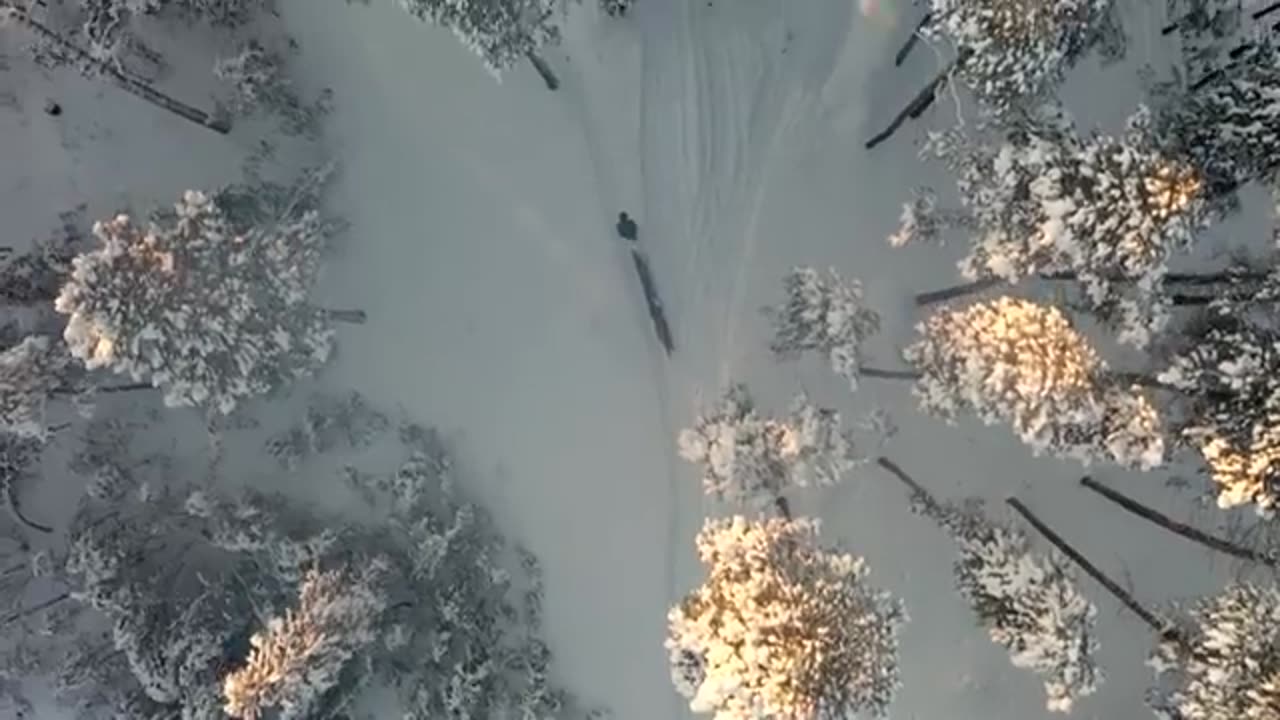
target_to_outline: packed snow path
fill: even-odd
[[[640,0],[626,19],[599,18],[589,3],[575,9],[563,46],[546,54],[562,85],[552,94],[530,68],[517,68],[499,85],[448,32],[415,23],[390,3],[366,7],[286,0],[284,12],[303,49],[305,81],[334,89],[337,106],[328,134],[342,172],[333,205],[353,223],[346,252],[331,265],[328,292],[369,312],[369,324],[347,332],[326,382],[361,392],[454,434],[467,485],[493,508],[504,531],[535,549],[546,566],[548,629],[560,676],[589,702],[609,705],[620,720],[688,717],[669,682],[663,643],[666,608],[700,578],[691,542],[705,515],[728,511],[700,495],[692,468],[675,458],[674,436],[729,379],[748,381],[762,406],[780,408],[801,387],[851,416],[883,405],[902,428],[890,452],[941,496],[1018,494],[1051,516],[1081,548],[1119,574],[1116,548],[1124,548],[1137,584],[1155,598],[1196,593],[1177,554],[1151,554],[1158,541],[1101,514],[1089,498],[1072,492],[1079,465],[1035,460],[1004,431],[949,427],[915,414],[905,387],[872,383],[852,399],[841,381],[811,365],[777,365],[765,350],[768,329],[757,310],[779,298],[781,276],[793,265],[833,266],[866,282],[869,302],[886,316],[875,358],[892,365],[914,319],[906,310],[910,293],[953,281],[952,257],[928,247],[893,252],[884,242],[910,186],[920,182],[909,129],[872,154],[861,143],[931,76],[936,57],[918,51],[897,71],[891,61],[906,20],[856,14],[851,0]],[[978,630],[950,586],[951,547],[923,521],[911,518],[897,484],[861,469],[838,488],[796,498],[792,508],[823,517],[829,538],[867,556],[877,581],[905,598],[913,619],[902,637],[905,690],[893,707],[895,718],[1048,718],[1037,679],[1015,668]],[[1078,717],[1138,717],[1145,682],[1143,629],[1105,610],[1103,662],[1117,671],[1098,697],[1081,704]],[[667,359],[656,339],[625,243],[612,230],[620,209],[634,215],[675,335],[675,354]]]

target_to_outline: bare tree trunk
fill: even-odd
[[[1206,286],[1232,281],[1261,282],[1269,276],[1269,272],[1261,271],[1235,272],[1228,271],[1205,273],[1168,273],[1163,280],[1169,284],[1197,287]],[[991,277],[950,286],[941,289],[917,294],[914,299],[917,306],[924,306],[946,301],[987,290],[1005,283],[1004,279]],[[1033,278],[1045,281],[1075,281],[1078,276],[1074,272],[1039,273]],[[1173,295],[1179,297],[1187,298],[1185,302],[1173,304],[1197,304],[1197,296]],[[1110,279],[1119,282],[1132,282],[1131,278],[1116,277]]]
[[[0,627],[3,627],[32,614],[39,612],[71,598],[70,592],[64,592],[47,600],[37,604],[29,608],[14,612],[0,620]]]
[[[137,382],[110,386],[99,387],[93,388],[94,392],[103,393],[116,393],[155,389],[150,382]],[[60,387],[52,389],[50,394],[59,395],[73,395],[78,394],[82,390],[72,387]]]
[[[945,67],[897,114],[886,128],[865,142],[865,149],[871,149],[891,137],[908,118],[918,117],[920,113],[932,103],[937,90],[953,71],[959,67],[967,59],[968,53],[963,51],[960,55]]]
[[[931,12],[926,12],[916,25],[907,39],[895,55],[894,65],[899,66],[904,62],[906,58],[917,43],[919,39],[919,32],[931,19]]]
[[[229,133],[230,126],[227,121],[213,117],[204,111],[185,104],[127,75],[106,63],[93,58],[89,53],[33,18],[26,12],[10,7],[13,17],[42,38],[60,47],[79,62],[93,68],[112,80],[123,90],[194,123],[223,134]]]
[[[891,121],[887,127],[865,142],[865,149],[872,149],[892,136],[911,115],[915,112],[917,107],[931,103],[938,86],[944,81],[955,62],[945,68],[916,95]]]
[[[1274,557],[1241,546],[1220,538],[1209,535],[1187,524],[1177,521],[1126,496],[1119,492],[1100,483],[1089,476],[1085,476],[1079,481],[1082,485],[1118,505],[1130,513],[1162,527],[1186,539],[1222,553],[1275,568],[1280,565]]]
[[[912,498],[920,502],[926,509],[925,514],[929,515],[936,521],[941,515],[942,506],[932,494],[911,477],[899,466],[887,457],[882,456],[877,459],[877,464],[903,483],[909,488]]]
[[[324,312],[327,319],[334,322],[343,322],[353,324],[365,324],[367,317],[365,311],[357,309],[326,309]]]
[[[1159,619],[1076,550],[1068,544],[1015,497],[1008,497],[1005,502],[1020,515],[1050,543],[1082,569],[1153,630],[1163,636],[1170,632],[1169,624]]]
[[[921,373],[913,370],[897,370],[883,369],[871,367],[859,367],[859,373],[864,376],[881,379],[904,380],[909,380],[913,381],[918,380],[922,377]]]
[[[1001,278],[991,277],[951,286],[937,290],[916,294],[915,301],[916,306],[926,306],[981,292],[1005,283],[1005,280]]]
[[[531,51],[527,53],[527,57],[550,91],[556,91],[559,87],[559,80],[551,69],[548,63],[535,53]]]

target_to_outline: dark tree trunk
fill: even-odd
[[[357,309],[327,309],[324,311],[327,319],[333,322],[341,322],[353,324],[365,324],[367,317],[365,311]]]
[[[1202,545],[1216,551],[1252,562],[1256,562],[1275,568],[1280,565],[1274,557],[1246,548],[1217,537],[1212,536],[1184,523],[1177,521],[1126,496],[1121,493],[1102,484],[1088,476],[1084,476],[1079,482],[1085,487],[1111,501],[1130,513],[1162,527],[1184,538]]]
[[[926,12],[917,24],[907,39],[895,55],[894,66],[900,66],[905,60],[919,40],[919,32],[931,19],[931,12]]]
[[[1050,543],[1082,569],[1153,630],[1163,636],[1170,632],[1169,624],[1161,620],[1143,606],[1126,591],[1107,576],[1091,562],[1066,542],[1044,523],[1016,498],[1010,496],[1005,502],[1020,515]]]
[[[1270,273],[1262,271],[1234,272],[1227,271],[1205,273],[1169,273],[1164,277],[1167,284],[1195,287],[1206,286],[1233,281],[1260,282],[1266,279]],[[916,294],[915,299],[916,306],[926,306],[981,292],[1005,283],[1004,279],[992,277],[963,283],[932,291]],[[1075,281],[1078,275],[1072,272],[1039,273],[1033,278],[1045,281]],[[1184,302],[1179,303],[1175,300],[1174,304],[1200,304],[1196,296],[1174,294],[1173,298],[1184,298]],[[1118,282],[1130,282],[1129,278],[1112,278]]]
[[[859,372],[862,376],[881,379],[904,380],[909,380],[913,381],[918,380],[922,377],[921,373],[913,370],[894,370],[869,367],[860,367]]]
[[[887,457],[882,456],[877,459],[877,464],[887,471],[909,488],[911,497],[921,503],[925,509],[925,514],[937,521],[941,516],[941,505],[933,495],[905,472],[901,467]]]
[[[951,286],[937,290],[916,294],[915,301],[916,306],[926,306],[981,292],[1005,283],[1004,279],[992,277]]]
[[[549,90],[554,91],[558,90],[560,84],[558,79],[551,69],[548,63],[532,51],[526,54],[530,62],[541,77]]]
[[[18,21],[42,38],[60,47],[80,63],[93,68],[112,80],[122,89],[138,97],[194,123],[224,135],[230,131],[230,125],[225,120],[216,118],[204,111],[188,105],[166,95],[144,83],[132,78],[115,68],[94,58],[87,52],[22,11],[13,9],[13,15]]]
[[[959,56],[945,67],[897,114],[886,128],[865,142],[865,149],[871,149],[891,137],[907,119],[918,117],[933,101],[937,90],[953,71],[959,67],[967,58],[967,52],[962,52]]]
[[[72,594],[65,592],[33,606],[19,611],[14,612],[0,620],[0,627],[6,626],[23,618],[32,614],[45,610],[70,598]]]
[[[137,382],[117,385],[93,388],[95,392],[104,393],[119,393],[154,389],[153,385],[147,382]],[[82,390],[72,387],[60,387],[52,389],[51,394],[58,395],[73,395],[78,394]]]

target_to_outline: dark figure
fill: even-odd
[[[616,230],[619,236],[627,240],[634,242],[638,240],[638,226],[631,217],[625,212],[620,212],[618,221],[616,225]]]
[[[44,106],[44,112],[49,115],[55,117],[62,115],[62,108],[58,103],[52,100],[47,100]]]

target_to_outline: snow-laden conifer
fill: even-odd
[[[955,73],[988,107],[1001,114],[1017,104],[1025,104],[1045,95],[1059,83],[1069,68],[1082,57],[1097,33],[1107,20],[1112,0],[928,0],[927,19],[920,27],[920,34],[930,40],[944,40],[957,49],[961,58]]]
[[[1280,167],[1280,44],[1268,33],[1244,40],[1229,56],[1224,55],[1182,83],[1162,90],[1167,95],[1159,105],[1154,124],[1170,151],[1196,167],[1204,176],[1208,193],[1216,198],[1232,195],[1242,184],[1252,181],[1273,182]]]
[[[735,384],[726,391],[713,411],[699,416],[693,427],[683,430],[679,437],[680,454],[684,459],[701,466],[703,490],[734,503],[743,503],[759,508],[772,504],[786,488],[833,485],[855,464],[852,441],[842,429],[840,414],[834,410],[816,407],[803,396],[796,397],[786,418],[773,419],[759,415],[745,385]]]
[[[820,546],[816,520],[775,518],[754,521],[739,517],[708,521],[697,539],[699,555],[709,572],[706,581],[669,612],[667,644],[675,676],[686,679],[677,686],[689,696],[691,710],[722,720],[752,720],[760,717],[834,719],[852,717],[861,712],[883,716],[899,685],[897,631],[906,616],[899,602],[867,583],[868,570],[862,559]]]
[[[1280,502],[1280,380],[1280,334],[1255,318],[1236,302],[1224,301],[1212,304],[1204,318],[1185,335],[1186,344],[1172,359],[1158,380],[1177,389],[1186,407],[1179,435],[1200,450],[1218,487],[1218,504],[1223,508],[1252,503],[1260,513],[1270,514]]]
[[[1038,451],[1085,460],[1105,458],[1126,466],[1149,469],[1163,463],[1164,443],[1162,427],[1155,410],[1136,387],[1127,387],[1109,373],[1106,363],[1059,309],[1012,297],[1005,296],[960,308],[940,310],[917,327],[922,337],[904,350],[905,360],[922,374],[914,390],[924,411],[950,420],[962,412],[973,412],[986,423],[1008,422],[1022,441]]]
[[[377,637],[375,627],[387,603],[378,588],[379,576],[389,570],[384,562],[376,560],[355,571],[349,569],[324,571],[310,570],[301,582],[297,606],[270,620],[264,630],[254,634],[250,639],[251,651],[244,665],[227,675],[223,681],[224,709],[228,715],[245,720],[258,720],[267,710],[276,709],[280,719],[305,718],[335,684],[347,663]]]
[[[91,369],[105,368],[151,382],[164,391],[166,403],[172,406],[197,405],[226,414],[244,399],[263,394],[314,371],[328,359],[333,340],[331,313],[309,304],[307,295],[318,271],[329,228],[316,211],[292,203],[276,221],[239,233],[226,213],[208,195],[190,190],[177,203],[173,216],[144,228],[124,214],[96,224],[94,230],[102,246],[73,260],[73,270],[54,307],[69,318],[64,335],[71,352]]]
[[[400,4],[415,17],[449,29],[469,49],[480,57],[489,71],[496,75],[535,54],[545,45],[558,43],[560,33],[555,21],[561,5],[555,0],[400,0]]]
[[[993,642],[1008,650],[1012,664],[1043,676],[1048,710],[1069,713],[1077,699],[1093,694],[1104,677],[1094,658],[1098,645],[1095,628],[1097,609],[1080,591],[1069,567],[1059,557],[1034,552],[1026,536],[1015,528],[988,519],[979,500],[959,504],[939,501],[892,462],[882,458],[879,463],[910,487],[913,510],[936,523],[951,536],[959,550],[954,569],[958,591],[969,604]]]
[[[1065,114],[1046,110],[1017,131],[994,141],[975,140],[958,131],[932,134],[923,152],[943,159],[956,176],[960,198],[970,216],[965,224],[972,232],[972,251],[958,264],[966,279],[998,278],[1010,284],[1043,273],[1068,273],[1081,285],[1088,307],[1117,326],[1121,341],[1142,347],[1168,322],[1169,300],[1162,291],[1169,256],[1191,244],[1193,232],[1203,220],[1202,179],[1194,167],[1163,154],[1150,128],[1150,114],[1144,107],[1131,117],[1126,132],[1118,138],[1099,134],[1081,137]]]
[[[48,399],[55,389],[60,387],[66,374],[65,349],[55,345],[45,336],[28,336],[17,345],[0,353],[0,432],[9,433],[25,438],[44,439],[48,433],[45,411]]]
[[[1241,582],[1231,585],[1221,593],[1197,603],[1178,633],[1165,638],[1158,646],[1150,661],[1164,687],[1153,695],[1152,704],[1158,715],[1177,720],[1272,720],[1280,715],[1280,590]]]
[[[773,321],[774,333],[770,348],[780,358],[792,358],[804,352],[814,352],[826,357],[833,371],[848,381],[852,389],[856,390],[865,355],[862,347],[870,336],[879,331],[880,315],[865,305],[861,283],[857,280],[846,280],[832,267],[824,274],[812,268],[796,267],[783,278],[785,300],[776,307],[768,308],[767,313]]]

